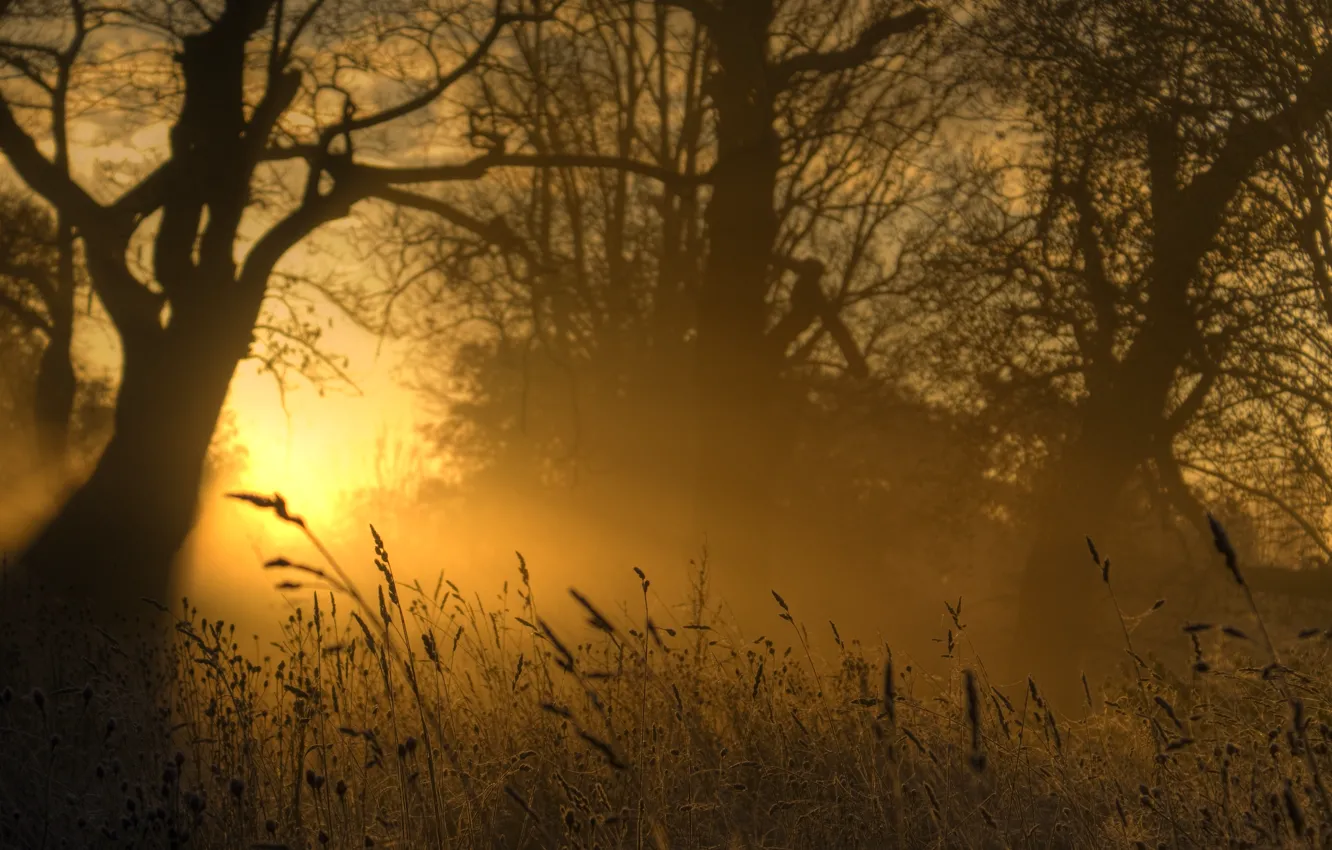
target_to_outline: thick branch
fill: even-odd
[[[864,379],[869,377],[869,367],[864,355],[847,326],[831,302],[824,298],[821,322],[833,338],[847,363],[848,370],[853,377]]]
[[[290,61],[297,42],[324,5],[327,0],[313,0],[304,10],[288,35],[286,42],[278,52],[275,59],[275,67],[285,67]],[[277,34],[275,31],[275,45]]]
[[[154,213],[165,202],[167,189],[169,188],[171,164],[169,160],[155,169],[126,192],[110,206],[118,222],[123,222],[130,230],[121,236],[128,236],[138,222]]]
[[[859,378],[869,377],[868,363],[850,331],[842,319],[836,306],[824,294],[820,282],[826,270],[822,263],[813,259],[799,260],[787,257],[778,257],[775,262],[798,275],[792,291],[790,311],[767,333],[768,342],[778,356],[784,355],[787,346],[817,318],[839,347],[852,375]]]
[[[1187,485],[1182,476],[1179,463],[1175,457],[1168,440],[1162,439],[1157,442],[1153,458],[1158,474],[1159,479],[1168,499],[1179,513],[1205,539],[1211,535],[1206,518],[1207,512]]]
[[[104,209],[65,173],[43,155],[30,135],[18,124],[7,101],[0,94],[0,149],[22,179],[56,208],[67,215],[74,224],[81,229],[94,227],[102,221]]]
[[[1198,381],[1179,405],[1167,417],[1162,438],[1167,439],[1179,433],[1196,417],[1220,377],[1219,371],[1213,368],[1207,368],[1200,376]]]
[[[1259,121],[1236,120],[1219,154],[1208,169],[1196,177],[1182,193],[1187,215],[1201,217],[1214,232],[1226,207],[1260,160],[1292,141],[1292,134],[1303,133],[1332,107],[1332,51],[1326,51],[1314,61],[1309,79],[1298,87],[1292,102],[1277,113]]]
[[[386,167],[357,164],[350,166],[340,178],[353,181],[356,189],[364,197],[391,186],[479,179],[492,169],[509,167],[526,168],[576,168],[620,170],[657,180],[674,188],[686,188],[710,183],[710,173],[693,175],[680,173],[645,162],[620,157],[590,154],[513,154],[490,152],[463,163],[434,166],[402,167]],[[292,157],[285,150],[269,154],[272,159]]]
[[[442,200],[393,188],[384,188],[374,192],[370,197],[401,207],[429,213],[478,236],[489,244],[521,257],[530,265],[535,267],[541,265],[533,249],[508,226],[504,220],[498,217],[488,222],[474,217]]]
[[[772,83],[778,90],[787,87],[794,76],[805,73],[831,74],[854,69],[873,60],[884,43],[892,37],[914,31],[927,25],[934,15],[934,11],[925,7],[918,6],[904,13],[887,17],[867,27],[850,47],[840,50],[799,54],[778,63],[772,70]]]
[[[62,214],[79,232],[88,248],[89,268],[94,286],[120,330],[154,328],[161,298],[142,286],[124,264],[124,248],[134,222],[124,220],[92,199],[67,173],[42,155],[31,137],[19,126],[7,102],[0,96],[0,149],[23,180]]]
[[[1063,187],[1072,199],[1077,216],[1077,245],[1083,260],[1083,273],[1096,318],[1096,327],[1093,352],[1089,352],[1095,369],[1106,369],[1110,367],[1113,356],[1113,346],[1119,323],[1117,308],[1118,293],[1107,271],[1102,243],[1104,224],[1094,203],[1088,181],[1086,169],[1076,182]]]
[[[766,334],[768,344],[773,356],[780,358],[784,356],[788,347],[813,324],[819,315],[819,303],[823,298],[819,283],[825,271],[824,265],[816,260],[796,260],[784,257],[778,260],[779,264],[796,275],[796,280],[792,288],[789,309]]]
[[[251,298],[261,298],[268,285],[269,278],[277,264],[286,253],[322,225],[346,216],[355,202],[363,198],[341,186],[337,186],[327,195],[309,194],[299,207],[267,231],[255,244],[246,258],[239,275],[239,283]]]
[[[270,71],[268,85],[263,98],[255,109],[245,130],[247,144],[251,157],[256,161],[261,158],[273,128],[283,113],[288,109],[299,92],[302,79],[300,72],[293,69],[285,71]]]

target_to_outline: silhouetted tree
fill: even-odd
[[[411,256],[391,256],[417,290],[410,303],[443,305],[425,313],[452,336],[457,323],[469,322],[473,336],[447,386],[459,437],[479,449],[503,448],[518,467],[541,468],[562,478],[619,467],[623,486],[684,488],[714,552],[738,569],[766,567],[776,488],[790,459],[809,375],[848,371],[863,380],[882,363],[893,295],[924,241],[921,209],[937,201],[928,177],[927,150],[956,92],[937,70],[924,37],[928,14],[904,4],[567,4],[556,21],[527,29],[519,55],[490,58],[495,70],[465,103],[481,142],[586,157],[596,166],[530,172],[475,193],[415,198],[421,210],[446,203],[459,212],[436,238],[408,225],[395,243]],[[656,170],[617,167],[624,161],[653,164]],[[406,298],[406,287],[390,294],[396,310]]]
[[[141,596],[166,597],[172,559],[193,522],[203,462],[234,368],[249,353],[280,262],[316,229],[348,215],[356,203],[390,187],[478,179],[493,167],[528,164],[530,158],[493,150],[467,161],[438,164],[420,124],[447,118],[443,97],[512,27],[542,15],[506,5],[363,4],[333,0],[224,0],[186,5],[134,1],[96,6],[7,0],[0,7],[5,65],[12,72],[0,84],[0,150],[20,177],[49,203],[81,244],[91,284],[119,335],[124,356],[112,437],[91,475],[25,553],[21,567],[49,583],[109,606]],[[40,139],[64,137],[83,109],[114,112],[124,137],[169,124],[168,145],[160,162],[139,177],[129,164],[113,179],[87,182],[41,151]]]
[[[58,463],[65,459],[76,391],[76,381],[71,352],[74,322],[76,279],[72,240],[61,229],[61,224],[36,202],[12,193],[0,198],[0,309],[14,322],[19,333],[34,335],[42,340],[39,357],[31,385],[32,403],[22,415],[31,418],[42,464]]]
[[[1306,422],[1275,430],[1260,423],[1307,398],[1306,413],[1326,421],[1329,397],[1300,374],[1326,367],[1325,322],[1312,317],[1313,288],[1289,254],[1295,246],[1264,199],[1292,148],[1320,135],[1332,100],[1332,51],[1325,37],[1330,12],[1320,3],[1209,3],[1190,0],[1026,0],[990,6],[978,32],[1003,69],[992,79],[999,101],[1011,107],[996,151],[1006,151],[991,185],[958,219],[967,247],[955,254],[948,274],[969,289],[972,299],[950,310],[958,323],[947,337],[959,363],[970,363],[989,405],[1017,404],[1047,412],[1030,447],[1041,461],[1032,544],[1021,585],[1017,655],[1071,706],[1079,699],[1075,676],[1093,637],[1099,572],[1090,563],[1085,534],[1113,552],[1112,527],[1128,484],[1143,474],[1194,524],[1202,523],[1194,472],[1224,477],[1224,465],[1255,444],[1293,446]]]
[[[923,70],[914,66],[899,77],[894,66],[918,50],[931,14],[923,7],[902,3],[832,4],[681,0],[662,0],[687,12],[706,33],[714,64],[707,95],[715,114],[715,144],[710,193],[705,210],[707,252],[697,296],[695,365],[698,414],[697,507],[701,528],[720,544],[719,553],[762,570],[768,568],[767,534],[774,474],[789,448],[792,416],[780,381],[787,346],[817,322],[846,348],[847,362],[864,373],[863,354],[843,330],[836,301],[827,306],[820,257],[794,254],[781,242],[782,204],[779,193],[783,172],[838,164],[836,143],[825,148],[808,129],[831,130],[861,120],[901,120],[928,134],[931,121],[918,124],[907,108],[895,115],[890,107],[917,103],[922,92],[904,81]],[[768,306],[772,285],[792,263],[804,274],[805,288],[784,318],[773,327]],[[855,183],[844,174],[832,177],[842,186]]]

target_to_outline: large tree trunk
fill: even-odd
[[[775,467],[781,459],[780,421],[775,417],[780,388],[777,364],[766,352],[767,293],[777,226],[773,203],[780,153],[770,108],[759,85],[728,68],[716,95],[719,114],[719,153],[712,196],[705,215],[709,252],[698,299],[697,396],[699,419],[697,518],[725,577],[765,575],[770,569],[767,541]],[[723,591],[740,592],[741,583],[724,580]],[[743,592],[758,596],[751,587]]]
[[[66,458],[76,390],[76,378],[70,353],[71,336],[67,327],[64,333],[51,333],[40,360],[34,388],[33,416],[40,459],[44,466],[60,468]]]
[[[722,593],[740,605],[765,596],[772,570],[769,533],[776,469],[783,457],[785,422],[778,412],[781,394],[780,360],[771,356],[766,347],[767,298],[778,225],[773,199],[782,157],[767,69],[767,49],[772,18],[771,4],[760,2],[728,5],[724,22],[712,30],[720,69],[710,83],[717,116],[717,157],[711,197],[705,212],[708,252],[698,299],[696,368],[698,417],[697,520],[719,567]],[[764,581],[757,588],[743,580],[758,576]]]
[[[1103,552],[1114,552],[1114,523],[1118,499],[1137,465],[1127,444],[1130,436],[1118,433],[1114,426],[1089,423],[1086,431],[1066,450],[1048,481],[1021,580],[1013,651],[1016,670],[1034,679],[1057,709],[1076,713],[1083,698],[1080,675],[1086,673],[1093,682],[1102,669],[1109,641],[1116,640],[1113,611],[1102,585],[1101,571],[1094,563],[1086,541],[1091,538]]]
[[[1164,424],[1167,399],[1187,346],[1169,324],[1150,321],[1125,359],[1117,364],[1113,378],[1090,395],[1082,405],[1080,428],[1063,451],[1039,501],[1040,512],[1021,583],[1015,645],[1015,662],[1044,687],[1060,710],[1076,711],[1083,700],[1080,675],[1086,671],[1090,680],[1103,666],[1095,651],[1114,645],[1110,657],[1120,656],[1122,638],[1114,629],[1114,612],[1086,542],[1089,537],[1104,552],[1113,552],[1119,499],[1135,471],[1151,457],[1157,440],[1170,438]]]
[[[204,460],[233,372],[249,340],[248,330],[203,314],[191,320],[176,321],[159,333],[126,340],[123,376],[116,404],[114,433],[91,475],[36,538],[19,561],[20,575],[72,602],[91,603],[97,614],[109,617],[145,610],[144,598],[170,605],[172,564],[195,519]]]

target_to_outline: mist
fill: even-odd
[[[1332,629],[1332,6],[1312,0],[499,0],[0,0],[0,845],[26,847],[1007,847],[1326,846],[1332,838]]]
[[[1323,54],[1225,14],[1198,25],[1210,57],[1172,83],[1163,69],[1181,47],[1161,32],[1133,35],[1157,53],[1083,42],[1032,6],[1008,11],[861,4],[836,17],[817,4],[793,3],[726,21],[632,8],[624,19],[597,7],[498,16],[480,38],[456,21],[436,25],[461,41],[420,44],[391,27],[385,46],[330,30],[292,33],[284,61],[330,52],[369,70],[353,84],[323,66],[270,79],[263,153],[208,147],[244,131],[262,95],[210,87],[268,35],[249,30],[175,58],[173,39],[208,19],[137,32],[138,53],[94,34],[79,91],[48,92],[48,120],[6,118],[0,144],[11,170],[0,233],[7,479],[0,529],[20,568],[116,605],[183,596],[257,630],[316,590],[263,564],[324,559],[300,530],[227,494],[281,494],[351,575],[374,587],[372,524],[389,544],[397,571],[426,588],[443,576],[488,601],[514,586],[520,554],[552,616],[581,617],[570,586],[632,620],[643,574],[682,628],[701,575],[715,612],[750,640],[800,623],[802,638],[832,653],[842,636],[898,649],[923,669],[947,670],[960,633],[1009,672],[1059,680],[1075,703],[1079,673],[1110,674],[1129,626],[1165,654],[1177,626],[1222,604],[1213,519],[1256,573],[1317,590],[1328,552],[1329,324],[1315,176],[1326,171],[1321,102],[1264,76],[1265,113],[1249,117],[1220,83],[1249,56],[1215,33],[1245,30],[1253,49]],[[131,64],[178,79],[185,93],[167,118],[107,88]],[[109,107],[96,121],[66,118],[63,98],[104,93]],[[27,11],[13,22],[29,38],[13,63],[57,33]],[[1205,121],[1159,115],[1154,92],[1167,85]],[[142,190],[89,212],[83,185],[112,198],[111,171]],[[1098,101],[1107,66],[1132,60],[1140,72]],[[726,32],[762,31],[769,47],[751,57]],[[1089,67],[1040,52],[1050,44],[1101,56]],[[1302,123],[1298,140],[1265,132],[1286,119]],[[236,181],[203,178],[220,161],[232,162]],[[797,49],[828,40],[862,45],[854,51]],[[205,116],[188,103],[234,96]],[[595,39],[560,29],[576,19]],[[1132,13],[1112,25],[1136,32]]]

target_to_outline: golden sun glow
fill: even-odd
[[[321,557],[296,529],[275,520],[272,515],[222,496],[228,491],[283,494],[293,513],[303,517],[321,540],[334,546],[340,559],[352,554],[332,542],[365,519],[347,515],[346,496],[377,483],[374,460],[377,446],[383,439],[410,441],[416,421],[409,394],[392,380],[393,355],[374,357],[375,340],[363,331],[343,327],[329,342],[329,349],[352,357],[352,377],[362,393],[328,392],[321,396],[316,388],[298,379],[282,396],[274,379],[251,360],[241,363],[234,376],[224,416],[232,421],[231,446],[244,450],[244,464],[210,485],[202,495],[199,521],[186,546],[179,592],[192,599],[205,599],[227,616],[257,630],[287,609],[293,595],[274,592],[276,582],[292,577],[263,569],[263,562],[280,554],[301,562],[318,563]]]
[[[372,357],[356,355],[352,363],[371,364],[360,369],[355,377],[361,395],[333,392],[322,395],[306,383],[288,389],[284,398],[272,376],[260,373],[255,363],[242,363],[233,381],[228,407],[235,417],[236,438],[247,459],[235,485],[263,493],[281,492],[294,511],[326,529],[339,523],[338,510],[345,497],[358,489],[375,485],[374,459],[376,443],[390,435],[398,439],[409,439],[416,421],[409,394],[392,380],[387,359],[372,363]],[[347,348],[346,342],[366,342],[361,339],[335,341],[338,350]],[[363,334],[344,334],[354,338]]]

